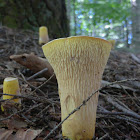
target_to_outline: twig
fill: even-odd
[[[42,110],[36,115],[37,118],[45,111],[51,106],[49,105]]]
[[[131,54],[132,59],[138,63],[140,64],[140,59],[136,56],[133,54]]]
[[[121,83],[129,81],[140,81],[140,79],[135,78],[133,79],[128,79],[117,81],[111,83],[105,86],[104,88],[109,86],[112,85]]]
[[[115,101],[110,97],[109,96],[107,97],[103,96],[105,95],[102,96],[105,97],[106,101],[110,103],[114,106],[120,110],[121,110],[126,113],[131,114],[131,116],[133,116],[135,118],[140,119],[140,115],[139,115],[131,110],[132,109],[127,109],[122,106]]]
[[[44,95],[42,96],[45,96],[45,93],[38,88],[37,88],[29,83],[25,78],[23,74],[19,71],[18,70],[19,73],[22,77],[25,82],[26,83],[31,87],[35,89],[36,90],[37,90]]]
[[[140,119],[136,116],[132,115],[132,113],[122,112],[117,112],[103,111],[97,111],[98,114],[113,115],[123,115],[133,117],[137,119]]]
[[[98,139],[99,140],[104,140],[107,136],[108,138],[108,133],[105,134],[105,135]]]
[[[34,92],[33,90],[31,94],[35,92],[37,90],[38,90],[44,85],[52,79],[55,74],[53,72],[53,75],[48,79],[46,80],[48,81],[46,81],[42,84],[36,88],[35,88]]]
[[[23,113],[25,114],[29,112],[35,108],[39,107],[40,106],[44,104],[42,103],[38,103],[40,104],[37,104],[31,107],[26,111]]]
[[[15,99],[15,97],[14,97],[10,99],[4,99],[0,100],[0,104],[2,102],[9,101]],[[1,94],[1,93],[0,92],[0,94]],[[3,93],[2,92],[2,94],[3,94]]]
[[[24,114],[21,113],[21,116],[29,123],[33,125],[35,125],[35,123],[27,118]]]
[[[76,108],[63,120],[56,126],[55,126],[53,130],[51,130],[51,132],[42,140],[47,140],[54,131],[59,128],[59,126],[63,124],[69,117],[77,111],[80,110],[81,107],[85,105],[86,105],[87,102],[91,99],[94,94],[102,90],[102,89],[114,84],[122,83],[128,81],[135,81],[139,79],[134,78],[136,79],[129,79],[118,81],[113,82],[107,85],[102,87],[94,92],[86,99]]]
[[[127,118],[119,116],[113,116],[115,117],[107,116],[108,119],[111,119],[109,118],[113,119],[118,118],[116,119],[122,120],[128,122],[134,123],[140,125],[140,122],[137,121],[132,119],[133,118]],[[99,116],[105,118],[107,117],[104,116]]]
[[[103,129],[103,127],[99,125],[98,127],[106,134],[107,134],[107,131]],[[108,138],[111,140],[113,140],[110,136],[108,133]]]
[[[132,97],[123,87],[124,86],[119,85],[123,90],[130,98],[135,105],[140,109],[140,108],[136,103]],[[134,92],[133,93],[134,95]]]
[[[137,97],[134,91],[133,94],[134,98],[138,100],[140,104],[140,98],[139,100],[140,97]],[[138,106],[138,108],[139,108],[139,107]]]
[[[15,112],[17,113],[12,114],[9,116],[5,118],[1,119],[0,120],[1,121],[7,120],[14,116],[15,115],[21,113],[25,111],[25,109],[22,109],[22,110]]]
[[[12,99],[14,99],[17,98],[15,99],[19,98],[23,98],[36,101],[44,103],[51,103],[52,105],[52,100],[42,98],[36,97],[32,97],[20,95],[16,95],[10,94],[0,93],[0,95],[5,95],[12,96],[16,97]]]
[[[44,69],[36,73],[28,78],[27,77],[27,81],[31,80],[42,74],[47,71],[48,71],[48,68],[44,68]]]

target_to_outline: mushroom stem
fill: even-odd
[[[39,44],[45,44],[49,42],[48,30],[47,27],[43,26],[39,28]]]
[[[3,93],[8,94],[16,95],[20,95],[20,90],[18,80],[17,78],[9,77],[8,77],[4,79],[3,88]],[[8,99],[12,99],[14,96],[3,95],[2,98],[4,100]],[[18,99],[14,99],[11,101],[15,101],[13,102],[17,103],[21,104],[21,99],[20,98]],[[4,111],[4,108],[1,104],[1,110]]]
[[[58,82],[59,93],[61,105],[61,118],[62,120],[72,111],[78,106],[93,92],[100,88],[100,85],[103,72],[109,56],[112,45],[111,43],[105,40],[92,37],[80,36],[78,37],[72,37],[64,39],[59,39],[52,41],[47,44],[43,46],[43,51],[48,60],[52,66],[56,75]],[[62,125],[62,135],[72,140],[90,140],[93,138],[95,130],[96,115],[96,111],[98,102],[98,97],[99,93],[96,93],[81,109],[69,117]]]

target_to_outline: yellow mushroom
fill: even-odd
[[[3,93],[8,94],[17,95],[21,95],[20,92],[19,83],[17,78],[9,77],[8,77],[4,79],[3,88]],[[3,100],[10,99],[11,99],[15,96],[3,95],[2,98]],[[11,101],[15,101],[13,102],[17,103],[21,104],[21,99],[20,98],[18,99],[14,99]],[[3,106],[2,105],[1,108],[3,112],[4,110]]]
[[[45,44],[49,42],[48,30],[47,27],[43,26],[39,28],[39,44]]]
[[[112,45],[112,49],[114,49],[115,41],[116,40],[108,40],[111,44]]]
[[[77,107],[93,92],[100,88],[101,81],[103,72],[109,56],[113,44],[108,41],[101,39],[92,37],[82,36],[78,36],[76,37],[71,37],[67,38],[57,39],[46,44],[42,47],[45,55],[48,60],[52,66],[56,75],[58,83],[59,93],[61,105],[61,118],[62,120],[72,111]],[[95,130],[96,115],[96,111],[98,102],[98,97],[99,93],[96,93],[81,109],[69,117],[62,125],[62,135],[72,140],[90,140],[93,138]]]

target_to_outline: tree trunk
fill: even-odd
[[[69,36],[69,24],[67,18],[66,9],[65,0],[20,0],[2,0],[1,2],[0,15],[0,20],[4,26],[5,25],[11,27],[24,29],[28,29],[37,30],[38,32],[38,28],[41,26],[47,26],[48,28],[50,38],[54,38],[52,39]]]
[[[69,21],[69,25],[70,27],[71,14],[71,0],[66,0],[66,3],[67,15]]]
[[[128,39],[129,33],[128,26],[128,22],[129,21],[125,20],[126,28],[126,47],[129,48],[130,48],[129,41],[129,37]]]
[[[131,1],[132,7],[132,35],[133,33],[132,47],[134,47],[136,50],[140,48],[140,0],[135,0],[137,1]]]

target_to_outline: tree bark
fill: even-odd
[[[129,41],[129,37],[128,39],[129,34],[128,25],[128,21],[127,20],[125,21],[126,27],[126,47],[129,48],[130,48]]]
[[[131,1],[132,7],[132,35],[133,33],[132,47],[134,47],[137,51],[140,47],[140,0],[135,0],[137,1]]]
[[[2,23],[2,24],[13,28],[28,29],[37,30],[38,32],[38,28],[41,26],[47,26],[48,28],[50,38],[54,38],[52,39],[69,36],[69,25],[67,17],[66,10],[65,0],[20,0],[2,0],[1,2],[0,15],[0,20]]]

